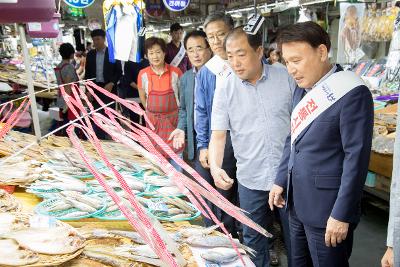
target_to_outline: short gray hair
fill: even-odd
[[[235,28],[234,27],[234,22],[230,14],[224,14],[226,13],[222,11],[218,11],[214,13],[207,16],[203,25],[204,29],[206,28],[209,23],[217,21],[222,21],[231,29]]]

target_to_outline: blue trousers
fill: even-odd
[[[246,215],[255,222],[265,229],[269,229],[273,222],[273,214],[269,207],[268,203],[269,191],[253,190],[249,189],[239,183],[239,190],[240,207],[250,213]],[[257,267],[269,267],[270,262],[269,253],[269,239],[249,227],[243,225],[243,234],[244,244],[256,251],[256,255],[251,259]],[[285,241],[287,245],[288,255],[290,255],[291,248],[289,242],[286,242],[289,238],[288,220],[288,213],[283,209],[279,209],[280,218],[282,223]]]
[[[349,263],[348,261],[351,255],[353,242],[353,235],[356,225],[350,223],[349,231],[346,240],[343,241],[335,247],[327,247],[325,244],[325,236],[326,228],[320,228],[304,225],[298,218],[293,205],[291,206],[289,214],[289,219],[291,243],[292,255],[292,266],[299,267],[313,266],[314,267],[348,267]]]

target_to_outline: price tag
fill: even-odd
[[[53,228],[57,226],[55,218],[49,216],[39,215],[35,215],[31,217],[29,223],[30,221],[30,226],[33,228]]]
[[[149,209],[153,211],[166,212],[168,212],[168,208],[166,204],[163,200],[159,199],[161,200],[156,200],[148,201],[147,204]]]

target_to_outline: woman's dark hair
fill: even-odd
[[[181,30],[183,30],[183,27],[178,23],[173,23],[170,27],[170,33]]]
[[[73,46],[69,43],[63,43],[59,48],[59,52],[63,60],[64,59],[70,59],[73,54],[75,54],[75,50]]]
[[[159,45],[164,53],[166,53],[167,49],[167,47],[166,43],[163,39],[155,37],[151,37],[145,40],[145,52],[146,56],[148,54],[148,50],[152,48],[155,45]]]
[[[101,29],[96,29],[91,32],[91,36],[92,38],[95,37],[99,36],[101,37],[105,37],[106,35],[105,31]]]
[[[329,36],[327,32],[320,26],[314,22],[309,21],[307,22],[298,23],[289,25],[281,29],[278,34],[278,38],[279,47],[281,47],[283,43],[298,42],[304,42],[308,43],[311,47],[316,48],[321,45],[325,45],[328,51],[330,50],[331,44]]]
[[[184,39],[184,46],[185,50],[187,47],[187,43],[188,39],[193,37],[194,38],[201,37],[199,38],[204,38],[205,43],[207,48],[209,47],[209,44],[207,40],[207,37],[204,31],[196,30],[194,30],[187,34]]]
[[[226,44],[228,40],[240,37],[241,36],[246,36],[248,43],[254,50],[257,50],[261,45],[262,47],[262,36],[259,32],[253,35],[254,34],[248,34],[243,30],[243,26],[239,26],[229,32],[224,42],[224,48],[226,51]]]

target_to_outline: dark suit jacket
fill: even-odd
[[[178,128],[185,131],[185,134],[187,138],[187,145],[188,159],[192,161],[195,157],[195,151],[194,128],[194,113],[193,115],[194,107],[194,96],[195,78],[195,74],[192,68],[184,73],[180,80],[180,102],[179,113]]]
[[[330,107],[311,123],[298,137],[290,150],[290,135],[287,140],[275,183],[287,189],[288,203],[294,205],[298,217],[306,225],[316,227],[325,228],[329,215],[342,222],[358,223],[360,215],[360,200],[368,169],[371,145],[373,125],[373,102],[371,94],[368,88],[364,85],[356,87]],[[293,105],[297,105],[303,96],[303,89],[297,88],[294,94]],[[343,71],[339,65],[337,71]]]
[[[111,63],[109,60],[108,48],[106,48],[104,59],[104,69],[103,67],[104,83],[106,84],[112,82],[113,82],[116,86],[122,74],[122,70],[120,61],[117,60],[116,63]],[[85,72],[85,79],[89,79],[96,78],[96,53],[97,53],[95,49],[92,49],[92,50],[88,52],[86,61]]]

